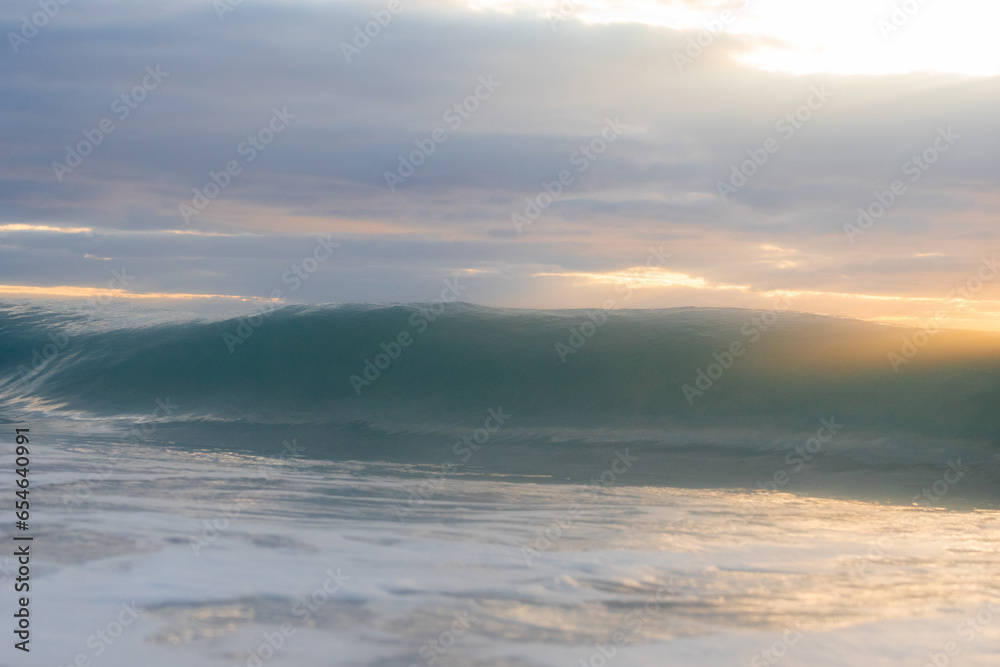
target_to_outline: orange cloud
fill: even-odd
[[[178,299],[182,300],[199,299],[229,299],[243,301],[267,301],[270,300],[258,297],[247,297],[235,295],[175,293],[135,293],[120,289],[97,288],[77,286],[53,286],[47,287],[23,285],[0,285],[0,294],[11,296],[30,296],[53,297],[85,298],[108,297],[124,299]]]

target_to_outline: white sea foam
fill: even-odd
[[[116,457],[113,444],[94,444],[35,448],[32,584],[33,637],[30,664],[70,665],[79,658],[104,666],[214,665],[273,665],[713,665],[924,665],[942,655],[955,665],[993,665],[1000,648],[1000,587],[995,583],[1000,512],[959,512],[767,493],[640,487],[605,488],[451,476],[410,504],[424,476],[414,467],[259,458],[229,453],[135,447]],[[113,461],[110,474],[86,479],[99,461]],[[3,618],[12,619],[11,595],[3,595]],[[133,623],[128,608],[142,609]]]

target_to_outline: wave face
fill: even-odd
[[[911,329],[792,312],[766,313],[736,309],[681,309],[614,312],[602,323],[597,311],[510,311],[455,304],[436,317],[427,306],[284,307],[268,314],[221,320],[170,320],[128,310],[100,319],[78,312],[7,306],[0,309],[0,391],[10,407],[28,398],[64,409],[108,416],[146,413],[155,400],[167,397],[182,405],[185,417],[246,421],[328,422],[375,415],[433,421],[501,405],[517,413],[521,426],[658,428],[723,427],[797,429],[831,414],[855,428],[994,438],[1000,430],[1000,336],[948,331],[927,336]],[[907,360],[905,340],[930,341]],[[894,371],[889,354],[899,354]]]
[[[87,310],[8,304],[0,307],[0,400],[7,414],[40,411],[86,419],[144,419],[163,401],[176,407],[166,420],[173,424],[242,427],[240,439],[276,438],[284,424],[304,429],[344,455],[375,455],[388,459],[432,442],[430,460],[440,460],[440,442],[482,426],[488,409],[512,415],[491,442],[504,446],[476,461],[520,459],[526,470],[542,445],[584,452],[602,443],[627,442],[677,446],[664,466],[679,469],[682,450],[740,445],[743,452],[789,447],[816,433],[826,419],[840,426],[824,454],[843,446],[868,452],[870,466],[888,459],[909,463],[960,443],[973,443],[993,454],[1000,429],[1000,338],[994,334],[944,331],[939,333],[791,312],[770,313],[735,309],[676,309],[599,314],[594,311],[516,311],[453,304],[437,315],[432,305],[283,307],[266,314],[220,319],[194,319],[125,307],[104,309],[99,317]],[[575,454],[564,454],[569,467]]]

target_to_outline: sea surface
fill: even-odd
[[[210,318],[124,304],[7,301],[0,304],[0,493],[0,540],[31,534],[31,654],[13,650],[16,557],[0,555],[1,665],[162,665],[527,666],[996,665],[1000,652],[1000,408],[1000,336],[988,333],[929,331],[784,311],[688,308],[650,311],[498,310],[463,304],[259,306]],[[31,529],[15,529],[15,428],[29,428]]]

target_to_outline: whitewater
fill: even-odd
[[[618,312],[497,310],[457,303],[438,313],[428,305],[293,306],[207,317],[132,306],[10,301],[0,304],[0,417],[11,454],[15,427],[31,427],[34,536],[32,575],[33,649],[25,664],[122,665],[578,666],[717,665],[994,665],[1000,648],[1000,587],[996,583],[1000,336],[987,333],[921,330],[800,313],[701,308]],[[0,616],[12,619],[16,558],[0,558]],[[13,514],[14,463],[0,471]],[[9,544],[14,521],[0,529]]]

